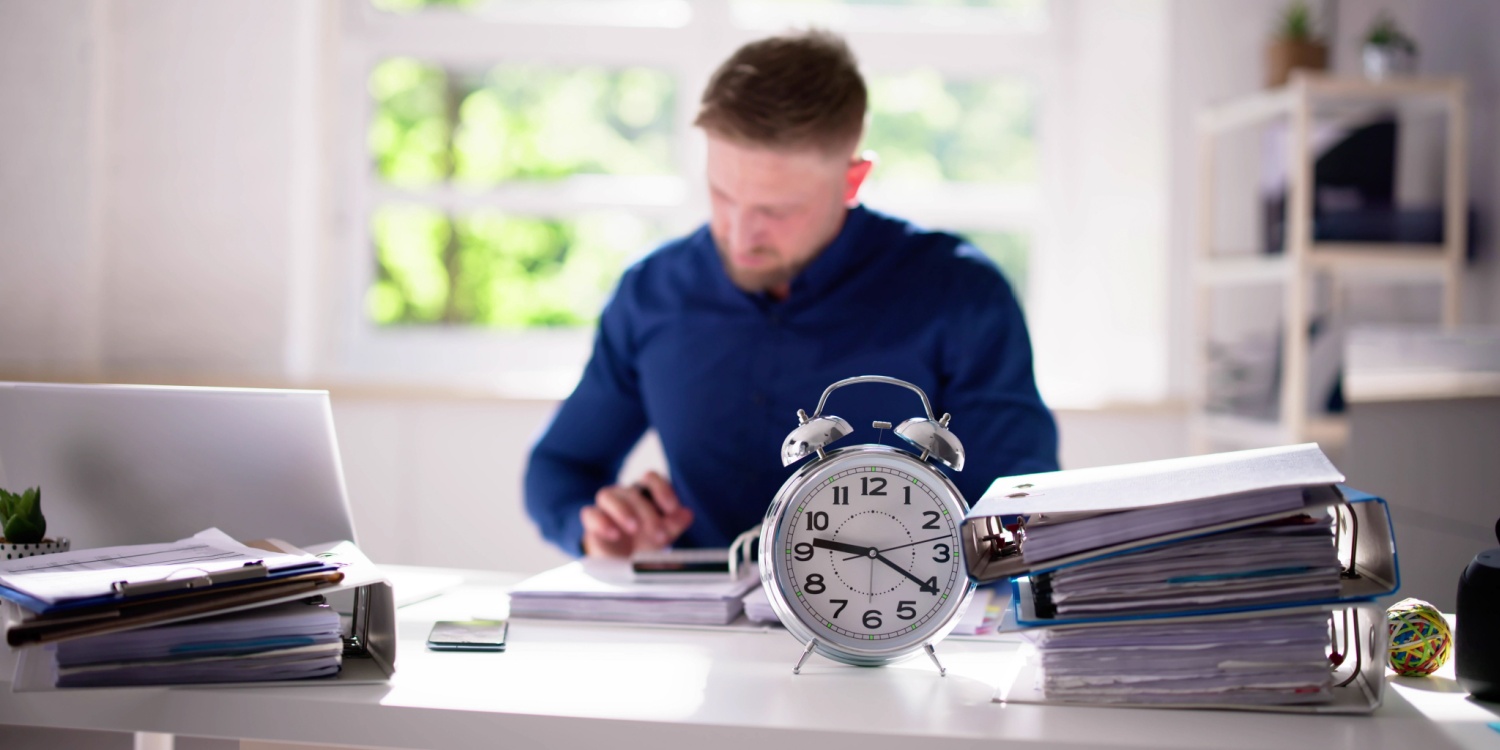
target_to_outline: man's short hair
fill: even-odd
[[[854,56],[843,39],[831,33],[816,30],[758,40],[741,47],[715,71],[704,93],[695,123],[712,134],[735,141],[779,150],[811,147],[843,155],[851,155],[861,137],[867,103],[867,90]]]

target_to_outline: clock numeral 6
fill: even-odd
[[[877,610],[868,610],[863,617],[863,625],[868,629],[874,630],[880,628],[882,624],[881,613]]]
[[[832,616],[836,619],[842,611],[848,606],[848,600],[842,599],[829,599],[830,603],[839,605]]]
[[[825,585],[823,575],[816,573],[811,573],[806,578],[803,587],[806,592],[813,594],[820,594],[827,590]]]
[[[804,542],[798,543],[794,546],[796,560],[805,562],[811,560],[814,555],[814,548],[812,544]]]
[[[934,544],[934,550],[937,554],[933,558],[933,562],[947,562],[951,559],[950,548],[948,544],[942,543]],[[809,558],[812,556],[809,551]]]
[[[915,618],[917,613],[914,607],[915,601],[903,601],[898,602],[897,613],[898,618],[905,620],[910,620]]]
[[[812,531],[816,531],[827,530],[829,523],[829,517],[827,513],[822,511],[811,512],[806,514],[807,522],[807,530]]]

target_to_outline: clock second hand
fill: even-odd
[[[950,538],[947,534],[924,540],[877,550],[881,553],[883,553],[907,547]],[[862,553],[857,555],[853,555],[843,559],[850,560],[864,556],[868,553]]]

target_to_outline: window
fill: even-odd
[[[564,395],[585,359],[596,316],[622,269],[640,254],[706,220],[701,135],[690,126],[698,96],[714,67],[739,44],[794,26],[822,25],[847,36],[871,86],[871,118],[865,145],[879,157],[864,199],[874,208],[963,234],[1001,266],[1024,303],[1039,237],[1042,110],[1052,55],[1046,0],[880,0],[819,2],[796,0],[345,0],[346,97],[362,138],[349,146],[349,289],[339,361],[359,375],[454,378],[539,384],[544,395]]]

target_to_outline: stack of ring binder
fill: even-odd
[[[385,682],[394,672],[394,604],[390,585],[352,543],[338,542],[302,550],[251,548],[213,528],[180,542],[88,550],[0,564],[0,601],[7,644],[18,651],[12,689],[23,690],[127,685],[298,681],[319,677],[343,682]]]
[[[1342,485],[1343,478],[1314,444],[999,479],[968,514],[964,528],[970,575],[981,581],[1010,580],[1016,623],[1031,645],[1027,666],[996,694],[1000,702],[1358,713],[1372,711],[1382,700],[1385,628],[1373,600],[1399,589],[1394,537],[1384,500]]]

